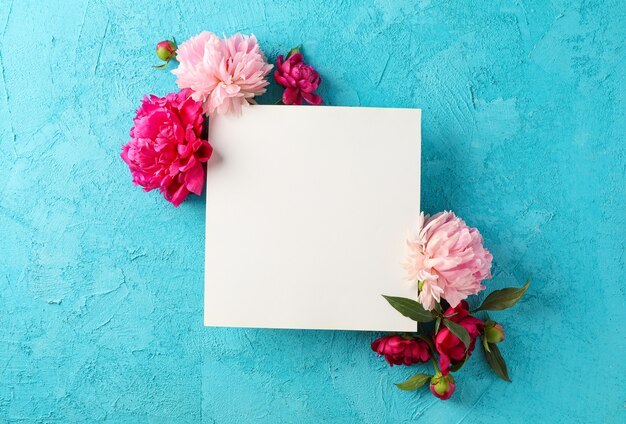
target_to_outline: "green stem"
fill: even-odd
[[[436,373],[441,373],[441,372],[439,368],[437,363],[434,358],[434,352],[431,352],[432,356],[431,357],[431,362],[432,362],[435,369]]]

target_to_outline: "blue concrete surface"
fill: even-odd
[[[626,137],[626,7],[624,1],[399,1],[309,1],[231,0],[207,1],[0,0],[0,422],[33,423],[105,422],[122,423],[401,423],[416,422],[483,423],[625,423],[625,351]],[[174,75],[153,70],[155,43],[174,34],[180,41],[203,30],[229,34],[239,31],[256,34],[270,59],[298,44],[325,79],[320,93],[330,105],[423,107],[423,206],[428,213],[450,208],[482,231],[496,261],[489,289],[535,281],[525,299],[513,310],[493,314],[508,330],[502,353],[508,358],[513,384],[498,381],[485,364],[481,353],[457,375],[458,389],[451,401],[440,402],[426,391],[405,394],[392,387],[415,370],[399,367],[389,368],[368,349],[374,333],[220,329],[202,327],[204,198],[191,198],[177,210],[155,193],[146,194],[132,185],[128,170],[118,156],[143,93],[165,94],[175,89]],[[263,103],[273,102],[279,94],[274,87]]]

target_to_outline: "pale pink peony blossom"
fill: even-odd
[[[131,140],[124,146],[121,155],[122,159],[128,164],[135,184],[143,187],[145,192],[158,188],[166,199],[178,207],[190,192],[200,195],[204,186],[205,172],[203,165],[211,155],[212,149],[208,142],[201,137],[205,119],[202,114],[202,105],[189,97],[191,90],[182,90],[178,93],[171,93],[163,98],[152,95],[144,97],[134,120],[134,126],[130,132]]]
[[[181,44],[177,51],[178,68],[172,71],[178,78],[177,83],[180,88],[189,88],[194,91],[191,95],[193,99],[202,102],[204,113],[211,116],[233,112],[237,114],[241,112],[241,107],[246,105],[256,96],[264,93],[269,82],[266,77],[273,66],[267,63],[266,59],[258,44],[254,35],[248,36],[237,34],[229,38],[222,39],[212,33],[205,31]]]
[[[485,289],[480,281],[491,278],[492,255],[483,245],[483,238],[477,229],[468,227],[464,221],[448,211],[431,216],[421,213],[415,233],[411,235],[407,241],[409,256],[405,266],[410,280],[423,282],[418,299],[425,309],[432,310],[443,298],[453,307],[457,306],[462,300]]]

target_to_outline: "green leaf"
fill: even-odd
[[[417,373],[404,382],[402,383],[395,384],[399,389],[408,391],[412,390],[416,390],[418,388],[422,386],[432,378],[432,376],[425,374],[421,373]]]
[[[169,62],[169,61],[166,62],[160,65],[154,66],[152,66],[153,68],[158,69],[164,69],[168,66]]]
[[[530,284],[530,279],[522,288],[507,288],[495,291],[489,294],[480,307],[473,312],[484,310],[501,310],[509,308],[516,304],[521,298],[527,290]]]
[[[502,356],[498,347],[494,344],[489,344],[489,350],[486,349],[485,352],[486,359],[490,366],[497,376],[499,376],[503,381],[511,382],[508,373],[507,367],[505,361]]]
[[[434,333],[437,334],[439,331],[442,319],[441,317],[436,318],[435,327]]]
[[[444,319],[443,322],[446,327],[457,337],[463,342],[467,350],[469,347],[471,339],[469,334],[466,329],[462,326],[450,320]]]
[[[299,46],[292,48],[288,53],[286,57],[286,59],[287,59],[294,54],[299,53],[300,53],[300,47],[302,46]]]
[[[406,298],[388,296],[382,295],[389,303],[393,307],[403,315],[417,322],[430,322],[434,320],[433,314],[423,308],[421,304],[414,300]]]

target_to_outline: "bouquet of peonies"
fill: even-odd
[[[474,350],[477,338],[481,337],[487,361],[495,373],[505,381],[510,381],[506,365],[497,345],[505,339],[503,327],[486,316],[483,320],[474,315],[481,311],[495,311],[509,308],[517,303],[529,287],[530,281],[520,288],[507,288],[495,291],[488,295],[479,307],[471,311],[465,299],[485,289],[482,280],[491,278],[492,255],[483,246],[483,239],[476,228],[470,228],[452,212],[444,212],[431,216],[421,214],[415,232],[407,241],[409,253],[405,266],[410,280],[418,283],[418,294],[417,301],[407,298],[384,296],[391,306],[403,315],[417,322],[418,333],[414,334],[389,335],[376,340],[371,345],[372,350],[383,356],[390,365],[410,365],[431,360],[435,373],[417,373],[403,383],[395,384],[401,390],[415,390],[429,382],[431,392],[440,399],[449,399],[455,390],[456,384],[452,374],[462,368]]]
[[[180,66],[171,72],[178,77],[177,84],[181,91],[162,97],[146,96],[137,112],[130,134],[131,139],[122,149],[121,157],[129,167],[135,185],[143,186],[144,191],[159,189],[167,201],[178,207],[190,193],[200,195],[204,186],[205,164],[213,153],[206,136],[206,118],[220,114],[241,113],[242,108],[254,103],[256,97],[264,94],[269,83],[267,76],[274,66],[268,63],[255,37],[238,34],[222,38],[210,32],[205,31],[178,46],[173,40],[164,40],[156,45],[156,54],[164,63],[154,67],[160,69],[167,67],[171,60],[177,60]],[[302,105],[303,100],[312,105],[322,104],[322,98],[315,93],[322,80],[316,70],[305,63],[299,48],[293,48],[284,58],[281,54],[277,59],[274,80],[285,89],[280,104]]]
[[[451,373],[459,370],[473,353],[477,338],[481,337],[488,363],[500,378],[510,381],[505,363],[496,344],[504,340],[503,327],[485,315],[483,320],[475,315],[479,312],[501,310],[513,306],[527,290],[530,282],[521,288],[508,288],[492,292],[477,309],[470,311],[466,298],[485,289],[481,281],[491,278],[492,255],[483,246],[483,240],[477,229],[469,227],[450,211],[431,216],[421,214],[415,233],[408,239],[409,256],[405,264],[409,279],[418,285],[418,300],[388,296],[383,297],[400,313],[417,322],[415,334],[389,335],[372,342],[371,348],[392,365],[408,365],[432,361],[434,374],[418,373],[397,386],[404,390],[414,390],[429,382],[432,393],[442,399],[449,399],[455,389],[455,381]],[[178,207],[190,193],[200,195],[204,186],[205,164],[211,157],[212,149],[206,134],[206,119],[220,114],[239,113],[263,94],[270,83],[267,77],[274,66],[268,63],[255,37],[238,34],[222,38],[210,32],[202,32],[178,46],[175,41],[165,40],[156,45],[156,54],[164,63],[154,68],[164,69],[173,59],[179,62],[178,68],[172,71],[181,90],[163,97],[145,96],[136,114],[128,143],[122,147],[121,157],[129,167],[135,185],[143,186],[144,191],[159,189],[167,201]],[[322,104],[322,98],[315,93],[321,82],[318,72],[304,61],[299,48],[295,48],[277,58],[274,79],[284,90],[280,104],[300,105],[304,102],[313,105]]]

